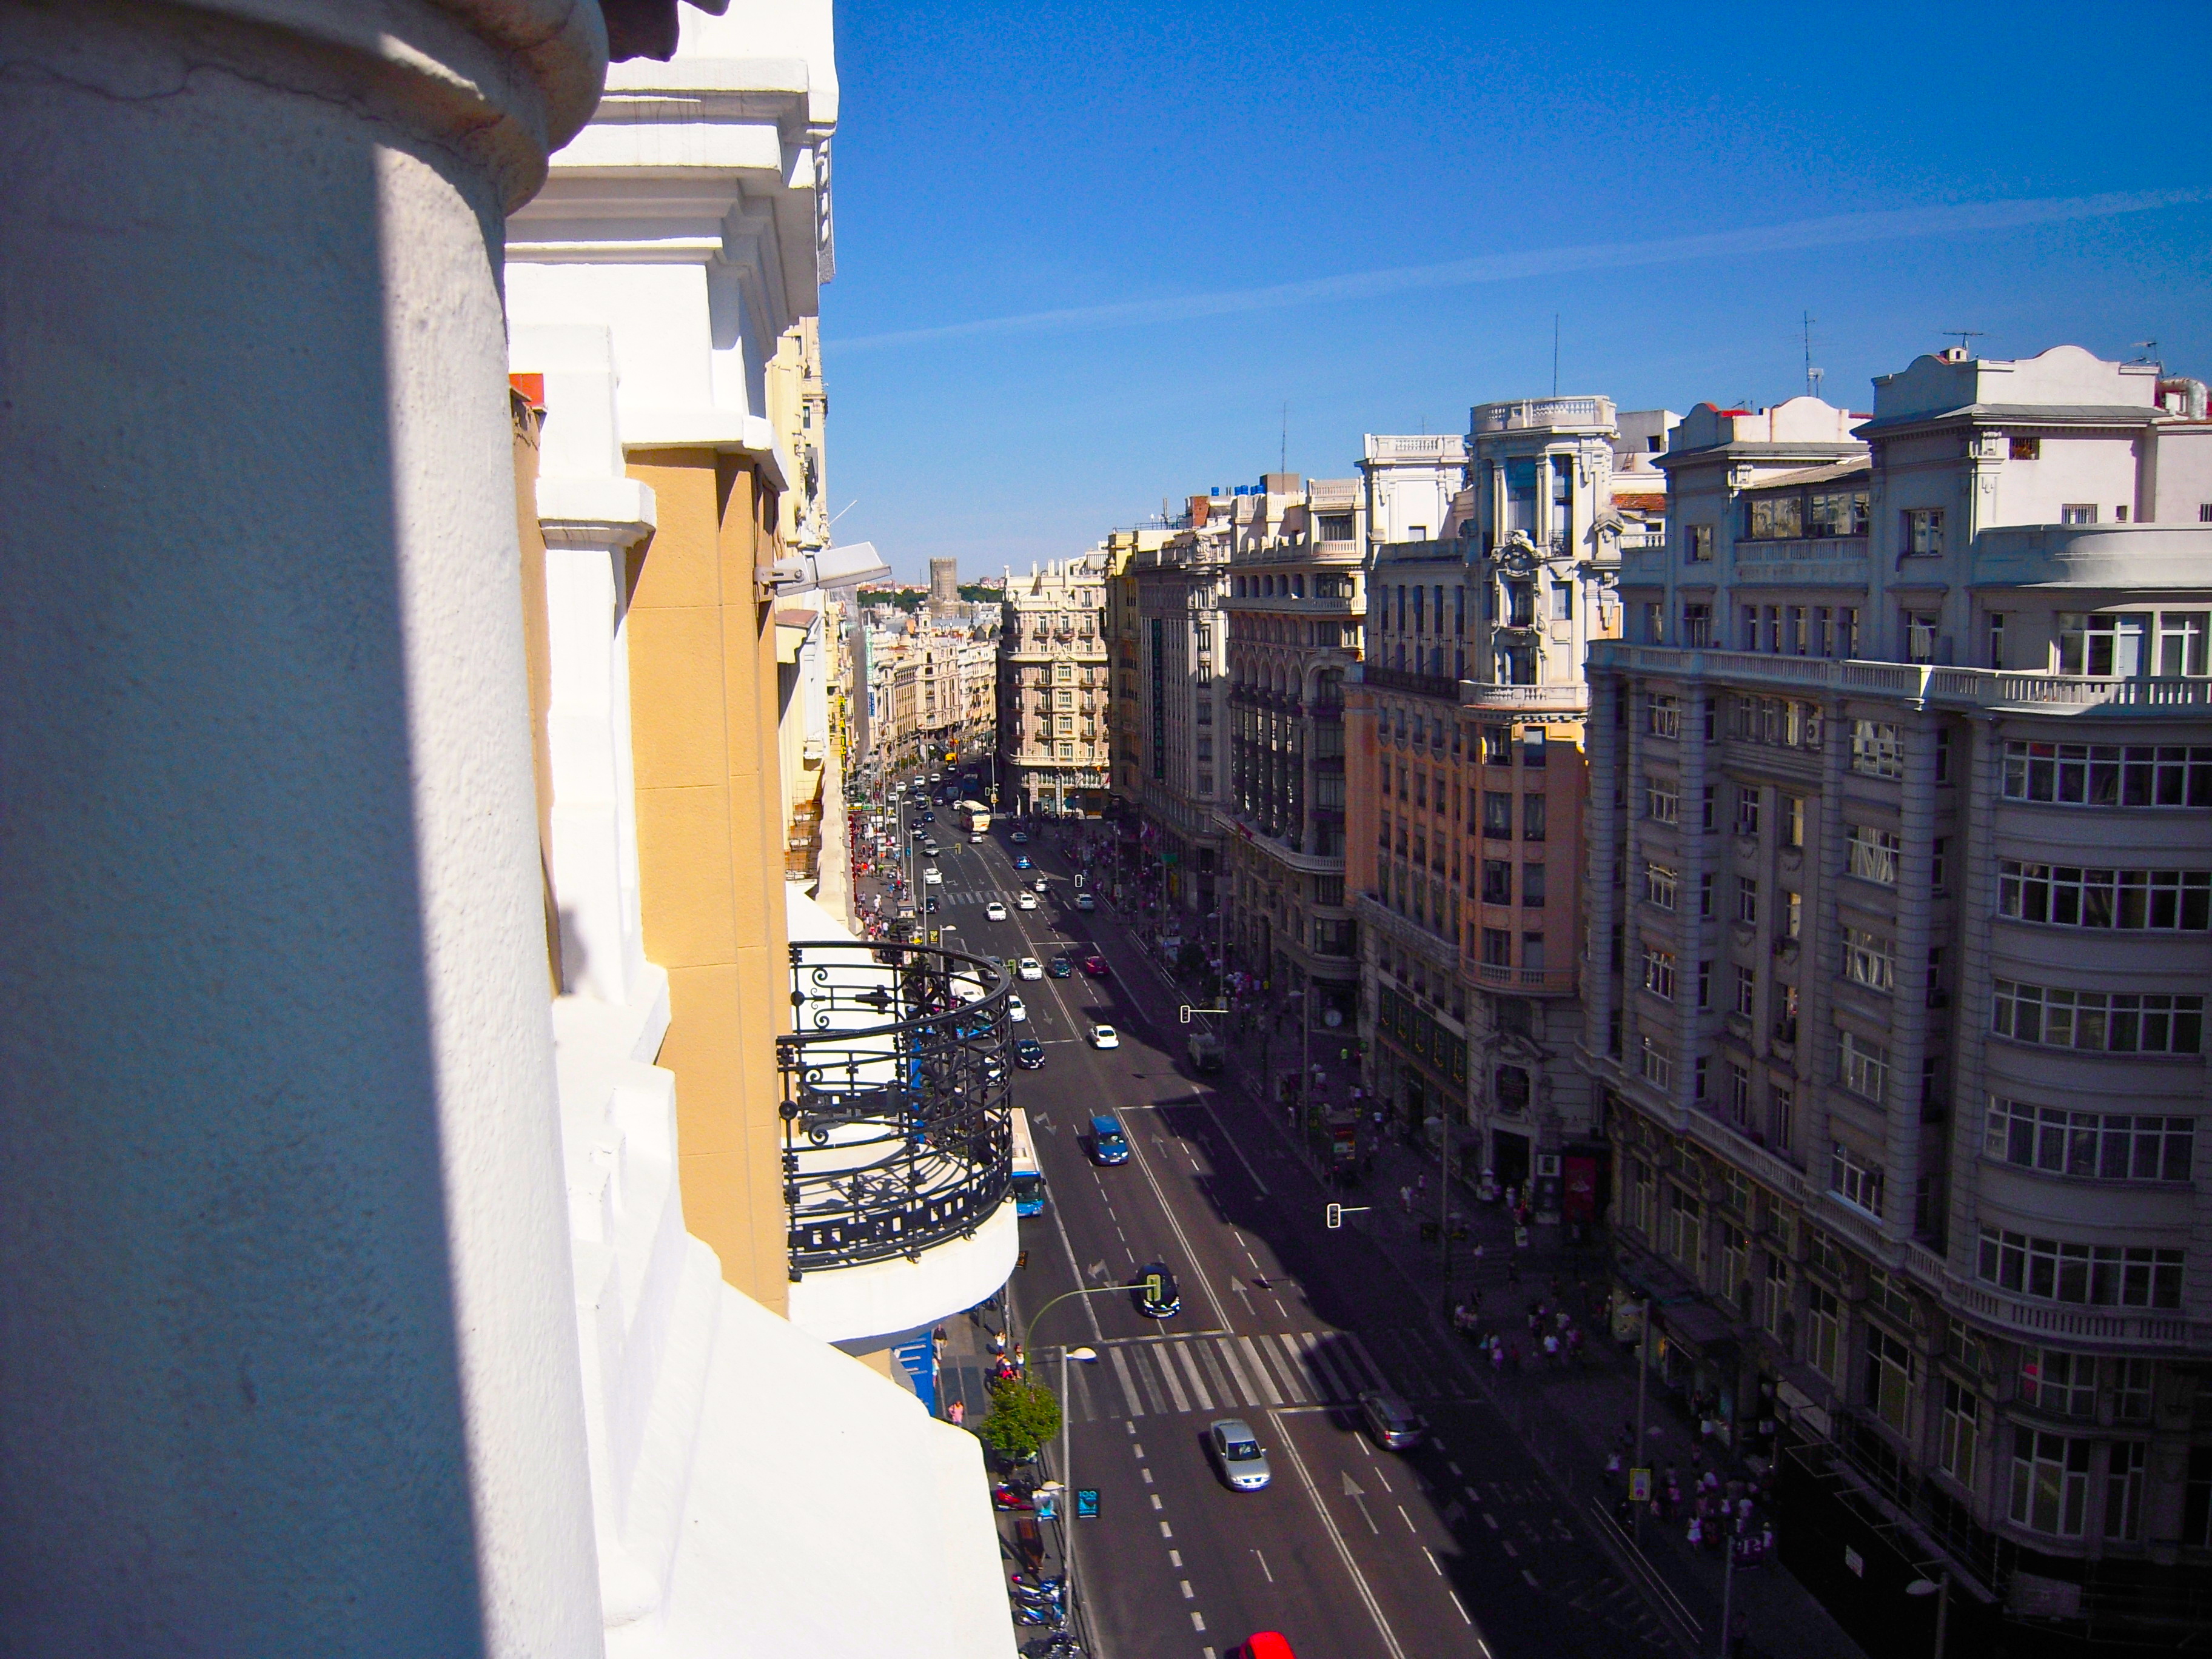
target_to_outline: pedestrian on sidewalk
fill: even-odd
[[[1410,1217],[1413,1212],[1413,1189],[1409,1184],[1401,1188],[1401,1206],[1406,1214]]]
[[[964,1402],[959,1400],[954,1400],[947,1408],[948,1421],[955,1427],[964,1426]]]

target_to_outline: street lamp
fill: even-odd
[[[1099,1357],[1097,1352],[1087,1346],[1071,1348],[1063,1345],[1060,1351],[1060,1400],[1062,1419],[1060,1477],[1066,1490],[1065,1507],[1061,1510],[1063,1571],[1072,1618],[1076,1603],[1075,1590],[1076,1568],[1073,1522],[1076,1497],[1073,1477],[1070,1428],[1072,1415],[1067,1405],[1066,1366],[1070,1359],[1083,1363],[1095,1363]]]
[[[1937,1598],[1936,1627],[1933,1650],[1934,1659],[1944,1659],[1947,1635],[1948,1591],[1951,1580],[1949,1571],[1946,1569],[1940,1571],[1936,1579],[1917,1578],[1905,1587],[1905,1594],[1915,1598],[1933,1595]]]

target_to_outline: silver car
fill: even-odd
[[[1425,1426],[1425,1422],[1399,1395],[1382,1390],[1366,1390],[1358,1395],[1359,1412],[1376,1442],[1387,1449],[1403,1451],[1420,1443]]]
[[[1207,1444],[1226,1484],[1236,1491],[1257,1491],[1269,1486],[1271,1474],[1267,1460],[1250,1427],[1241,1419],[1225,1419],[1214,1421],[1207,1430]]]

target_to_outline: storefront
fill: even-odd
[[[1442,1115],[1456,1122],[1463,1117],[1467,1088],[1467,1042],[1401,993],[1386,986],[1378,988],[1376,1031],[1380,1041],[1378,1074],[1386,1104],[1401,1114],[1404,1123],[1416,1126],[1432,1115]]]

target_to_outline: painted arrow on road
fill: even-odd
[[[1364,1503],[1364,1492],[1347,1471],[1342,1477],[1343,1494],[1357,1504],[1363,1517],[1370,1527],[1370,1533],[1379,1535],[1379,1529],[1366,1510]]]

